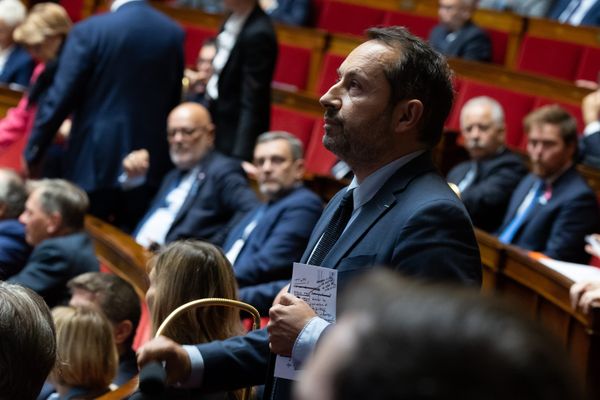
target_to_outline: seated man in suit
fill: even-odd
[[[23,88],[27,87],[35,65],[34,61],[26,49],[16,44],[13,39],[13,32],[16,27],[25,20],[26,13],[26,9],[22,2],[15,0],[3,1],[0,2],[0,83],[9,84],[16,84]]]
[[[189,84],[187,91],[184,95],[186,101],[195,102],[201,104],[206,107],[208,106],[209,100],[206,94],[206,86],[212,74],[213,70],[212,63],[216,53],[216,40],[213,38],[208,38],[203,43],[199,51],[196,63],[196,70],[185,68],[184,75],[188,80]]]
[[[250,187],[239,161],[225,156],[213,149],[214,139],[214,128],[208,111],[198,103],[183,103],[172,110],[168,118],[167,138],[171,160],[176,167],[166,175],[148,211],[134,232],[134,237],[139,244],[148,248],[185,238],[196,238],[208,241],[216,245],[221,245],[226,236],[228,226],[256,206],[259,202],[254,192]],[[149,169],[148,152],[143,149],[129,154],[122,162],[127,179],[141,179]]]
[[[21,284],[32,289],[42,296],[50,307],[66,303],[69,298],[69,292],[66,285],[69,279],[82,273],[92,271],[98,271],[99,267],[91,240],[84,231],[84,219],[89,203],[86,193],[74,185],[66,181],[57,179],[46,179],[33,184],[33,190],[27,200],[24,211],[19,218],[25,226],[26,240],[34,248],[24,268],[17,274],[9,278],[9,282]]]
[[[24,226],[18,219],[19,215],[23,212],[27,195],[25,185],[21,178],[13,171],[8,169],[0,169],[0,280],[4,280],[20,271],[26,263],[31,251],[31,248],[25,239],[25,230]]]
[[[54,323],[49,309],[40,296],[30,290],[19,285],[14,285],[0,281],[0,337],[2,337],[0,344],[0,392],[3,399],[12,399],[31,400],[35,399],[48,375],[55,365],[56,359],[56,339]]]
[[[574,161],[577,151],[577,128],[575,119],[567,112],[556,104],[542,107],[534,111],[525,118],[524,125],[528,138],[527,151],[530,158],[532,172],[523,178],[513,193],[502,224],[498,232],[499,240],[505,243],[510,243],[526,249],[541,252],[552,258],[570,262],[587,263],[589,256],[585,252],[585,235],[598,231],[599,212],[595,194],[576,170]]]
[[[448,173],[447,180],[457,185],[460,191],[460,195],[468,211],[475,226],[489,232],[495,231],[499,226],[501,222],[513,190],[521,179],[528,172],[520,156],[512,152],[505,147],[505,128],[504,113],[501,105],[492,98],[483,96],[470,99],[462,108],[460,117],[461,131],[464,141],[464,145],[469,153],[471,160],[463,162],[456,166]]]
[[[487,33],[473,23],[471,18],[476,6],[476,0],[439,0],[439,13],[440,23],[433,28],[429,37],[429,42],[434,49],[449,57],[454,57],[478,61],[484,61],[489,62],[492,58],[492,48],[490,39]]]
[[[453,93],[449,65],[439,53],[401,27],[370,28],[367,40],[352,51],[338,69],[339,79],[320,100],[325,109],[323,145],[350,165],[355,176],[351,184],[332,198],[315,227],[300,262],[337,270],[337,290],[341,295],[350,280],[373,268],[390,268],[398,273],[425,280],[447,281],[478,287],[481,283],[481,262],[470,219],[464,206],[433,166],[431,151],[441,138],[444,122],[451,108]],[[267,330],[258,330],[241,337],[194,346],[182,347],[164,337],[155,338],[138,351],[138,361],[141,366],[151,360],[167,361],[168,381],[201,387],[206,391],[226,390],[265,382],[270,349],[274,354],[292,357],[294,366],[299,366],[315,347],[320,336],[329,325],[305,302],[284,289],[269,312],[270,320]],[[275,379],[267,392],[268,399],[289,399],[290,380]]]
[[[304,164],[302,142],[294,136],[286,132],[268,132],[259,136],[254,153],[254,162],[259,189],[266,202],[251,212],[232,229],[223,247],[229,260],[232,264],[240,290],[239,295],[240,299],[255,306],[262,315],[267,314],[275,296],[290,281],[292,270],[292,263],[301,257],[311,232],[322,211],[322,203],[318,196],[303,186]]]
[[[600,90],[597,90],[585,96],[582,102],[582,113],[584,121],[586,125],[582,137],[579,142],[580,152],[580,161],[584,164],[600,169]]]
[[[378,270],[354,283],[340,302],[340,318],[318,347],[296,385],[296,400],[337,400],[358,399],[381,400],[403,400],[426,399],[430,400],[471,399],[501,400],[508,399],[547,400],[560,399],[583,400],[582,386],[575,375],[575,370],[564,348],[548,330],[509,303],[471,291],[447,287],[420,285],[408,280],[402,280],[387,271]]]
[[[548,18],[557,20],[562,23],[567,23],[573,25],[585,25],[600,26],[600,2],[592,0],[556,0],[552,7],[548,13]]]

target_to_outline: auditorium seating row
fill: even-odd
[[[600,308],[593,307],[587,315],[571,308],[569,297],[569,289],[574,282],[542,264],[517,247],[502,244],[494,237],[482,231],[476,230],[476,236],[480,249],[483,268],[483,292],[499,294],[513,301],[516,309],[523,311],[547,327],[559,340],[570,355],[580,377],[586,386],[591,398],[596,399],[600,398],[600,382],[597,378],[600,371]]]

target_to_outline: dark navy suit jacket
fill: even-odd
[[[219,99],[212,103],[211,112],[216,128],[216,136],[215,141],[216,149],[227,155],[238,158],[248,160],[252,159],[256,139],[258,135],[268,130],[270,122],[271,84],[277,56],[277,45],[275,32],[271,21],[258,4],[249,16],[238,36],[235,44],[231,51],[227,62],[220,74],[218,82]]]
[[[490,39],[487,33],[471,22],[467,22],[460,30],[456,32],[456,38],[450,42],[445,39],[450,32],[444,25],[440,24],[436,25],[430,33],[429,42],[434,49],[443,54],[449,57],[455,57],[469,60],[482,61],[491,61],[492,57],[492,47]]]
[[[600,26],[600,2],[596,2],[588,11],[584,16],[581,22],[581,25],[589,25]],[[558,20],[559,17],[569,4],[571,0],[557,0],[553,6],[550,10],[548,14],[548,18]]]
[[[235,242],[242,237],[246,227],[260,214],[257,224],[247,239],[233,266],[237,281],[240,288],[239,293],[240,300],[254,305],[262,315],[266,315],[277,293],[288,283],[291,278],[293,262],[299,260],[305,248],[313,228],[322,213],[322,203],[318,196],[303,186],[299,186],[281,198],[271,203],[262,205],[251,212],[231,230],[224,245],[224,251],[229,251]]]
[[[147,183],[156,188],[164,175],[171,167],[165,133],[168,113],[179,102],[183,69],[183,31],[178,25],[143,1],[134,1],[125,4],[116,11],[91,17],[75,25],[69,34],[60,57],[57,73],[45,97],[39,104],[35,122],[25,153],[27,163],[34,164],[40,160],[62,122],[68,115],[72,114],[72,127],[65,156],[65,177],[88,191],[117,188],[123,158],[133,150],[144,148],[151,154]]]
[[[302,25],[306,24],[310,9],[310,1],[306,0],[278,0],[278,7],[268,14],[277,22],[293,25]]]
[[[371,200],[364,205],[357,217],[340,238],[323,261],[322,266],[338,269],[338,294],[354,276],[379,266],[387,266],[405,275],[427,280],[440,280],[456,282],[477,287],[481,282],[481,266],[478,248],[469,217],[465,207],[442,178],[435,172],[430,153],[425,153],[401,168],[389,179]],[[209,391],[264,382],[269,353],[267,332],[263,329],[241,337],[199,345],[204,361],[203,387]],[[305,263],[339,204],[343,190],[332,199],[314,229],[301,261]],[[274,398],[286,398],[284,393]]]
[[[0,280],[5,280],[9,277],[19,272],[25,265],[31,251],[31,247],[27,243],[25,239],[25,230],[23,225],[17,219],[10,219],[6,220],[0,220]]]
[[[66,303],[70,297],[69,291],[66,285],[67,281],[76,276],[86,272],[99,271],[99,266],[91,240],[86,233],[81,232],[68,235],[47,239],[35,247],[25,267],[17,274],[9,278],[8,282],[20,284],[33,290],[43,297],[49,307]]]
[[[28,87],[33,70],[35,66],[35,62],[27,51],[19,45],[15,45],[8,57],[5,65],[0,76],[0,82],[7,84],[12,83],[18,84],[24,87]]]
[[[221,245],[226,237],[229,228],[238,221],[248,212],[258,205],[259,201],[250,186],[239,161],[225,156],[213,150],[205,155],[200,164],[200,170],[181,208],[178,212],[166,236],[166,244],[179,239],[194,238],[205,240],[216,245]],[[166,196],[174,187],[181,171],[174,169],[166,175],[161,186],[144,218],[138,225],[136,233],[145,222],[162,204]]]
[[[595,132],[595,133],[588,135],[581,138],[579,144],[579,154],[581,158],[582,163],[596,168],[600,168],[600,132]]]
[[[527,171],[522,158],[518,155],[506,149],[495,156],[477,162],[477,171],[474,181],[461,194],[461,198],[467,209],[475,226],[489,232],[494,232],[499,226],[506,211],[507,206],[513,191]],[[447,180],[458,185],[463,179],[471,167],[473,161],[466,161],[454,167],[447,175]]]
[[[533,210],[526,218],[511,243],[525,249],[541,252],[552,258],[577,263],[587,263],[590,257],[584,250],[585,245],[584,236],[598,231],[599,214],[596,196],[592,190],[578,173],[575,168],[571,167],[553,183],[551,198],[544,203],[538,202]],[[529,174],[522,180],[513,193],[503,222],[498,232],[502,232],[515,216],[516,212],[538,178],[535,174]]]

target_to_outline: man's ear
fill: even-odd
[[[48,218],[49,222],[46,229],[48,234],[52,235],[56,233],[61,229],[62,225],[62,215],[57,212],[48,215]]]
[[[417,129],[421,121],[424,109],[424,107],[421,101],[416,99],[402,101],[395,106],[394,113],[395,132],[405,132],[411,130]]]
[[[124,320],[118,323],[113,324],[114,328],[114,333],[115,343],[118,345],[126,342],[130,337],[133,333],[133,325],[131,321],[127,320]]]
[[[296,163],[296,179],[301,180],[304,178],[305,170],[305,161],[302,157],[294,161],[295,165]]]

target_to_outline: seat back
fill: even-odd
[[[371,27],[380,25],[382,24],[385,11],[381,9],[375,8],[332,0],[325,2],[321,12],[317,23],[317,27],[333,33],[339,33],[359,36],[363,36],[365,30]]]
[[[423,39],[427,39],[431,30],[438,22],[437,18],[408,12],[398,11],[387,11],[384,16],[383,21],[383,26],[404,26],[413,34]]]
[[[528,34],[523,40],[518,57],[516,68],[521,71],[525,71],[571,81],[575,79],[583,49],[583,46],[574,43],[566,42],[540,37],[533,36]]]
[[[321,118],[315,122],[310,142],[306,152],[305,161],[306,171],[311,174],[330,176],[331,174],[331,169],[337,160],[337,157],[323,146],[322,139],[324,134],[323,121]]]
[[[182,27],[185,33],[184,50],[185,65],[191,67],[195,67],[198,55],[199,52],[205,40],[207,39],[216,37],[217,33],[216,29],[201,27],[196,25],[184,24]]]
[[[291,133],[302,141],[305,151],[309,148],[310,143],[315,124],[320,118],[311,114],[279,105],[273,104],[271,108],[271,120],[270,124],[271,130],[282,130]]]

